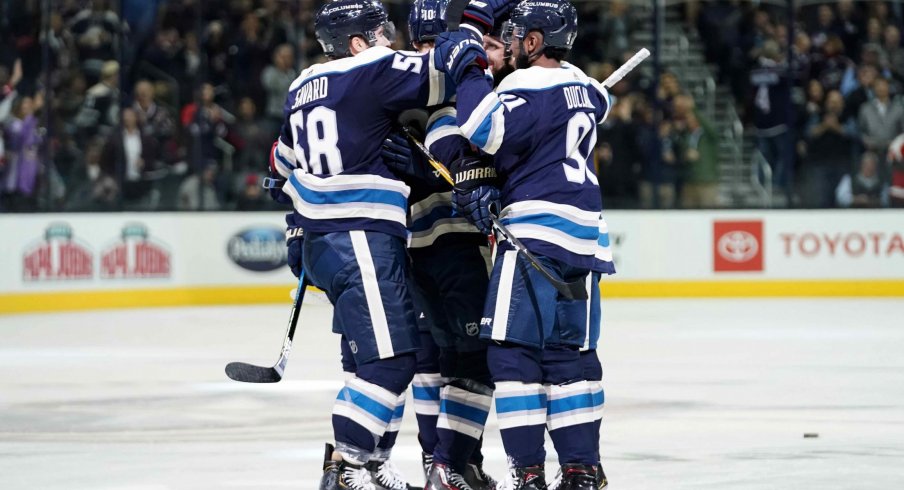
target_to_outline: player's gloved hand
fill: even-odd
[[[497,175],[493,164],[471,156],[466,156],[456,160],[451,164],[450,169],[454,184],[453,201],[454,209],[482,232],[488,234],[492,233],[492,221],[490,217],[490,206],[498,207],[500,192],[497,186]]]
[[[286,239],[288,250],[287,260],[290,268],[295,277],[300,277],[302,269],[302,247],[304,238],[303,231],[298,222],[299,217],[296,212],[286,214],[286,221],[287,225],[286,234]]]
[[[269,154],[269,177],[263,180],[262,185],[269,192],[270,198],[279,203],[286,204],[291,204],[292,200],[288,195],[282,192],[282,186],[286,183],[286,179],[277,172],[274,160],[275,156],[275,152],[278,142],[274,141]]]
[[[490,33],[493,29],[494,25],[502,22],[507,19],[511,11],[518,2],[511,0],[471,0],[462,15],[462,22],[472,25],[481,30],[483,34]]]
[[[381,149],[381,156],[388,167],[396,173],[411,176],[424,181],[432,185],[439,185],[444,183],[443,179],[429,164],[425,155],[412,144],[410,140],[404,133],[394,132],[385,139]]]
[[[438,69],[449,75],[456,84],[460,83],[468,66],[475,64],[484,70],[488,65],[488,59],[483,47],[482,37],[473,30],[468,28],[462,30],[442,33],[435,39],[434,60]]]

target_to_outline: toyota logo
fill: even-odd
[[[759,244],[757,238],[752,234],[745,231],[736,230],[724,234],[718,241],[717,248],[719,255],[723,258],[728,261],[737,263],[746,262],[755,257],[759,248]]]

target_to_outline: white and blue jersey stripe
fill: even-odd
[[[590,383],[585,380],[565,385],[547,385],[548,407],[546,424],[549,431],[553,431],[565,427],[590,423],[596,419],[596,406],[593,389]]]
[[[407,200],[410,190],[403,182],[375,175],[341,175],[320,177],[298,170],[292,173],[282,190],[292,198],[295,208],[301,216],[301,225],[304,230],[330,232],[343,225],[341,220],[347,220],[354,229],[363,230],[383,231],[402,237],[406,236],[407,212]]]

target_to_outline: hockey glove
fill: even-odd
[[[444,184],[442,177],[430,167],[425,156],[418,149],[414,148],[410,140],[402,133],[392,133],[385,139],[381,149],[381,156],[388,167],[398,175],[404,175],[411,176],[424,181],[432,185],[440,185]]]
[[[510,12],[518,2],[510,0],[471,0],[462,15],[462,22],[475,26],[485,34],[493,30],[494,24],[498,24],[506,20]]]
[[[299,216],[294,212],[286,215],[286,220],[287,226],[286,233],[287,249],[288,247],[287,260],[288,264],[292,272],[296,278],[300,277],[302,269],[302,249],[304,237],[302,229],[298,223]]]
[[[268,192],[271,198],[275,201],[282,204],[291,204],[292,200],[288,195],[282,192],[282,186],[286,183],[286,179],[276,171],[275,154],[278,142],[274,142],[269,153],[269,176],[263,180],[262,185]]]
[[[489,235],[492,231],[492,221],[490,217],[490,205],[498,206],[500,192],[497,186],[497,176],[496,171],[492,164],[485,162],[478,158],[467,156],[454,161],[451,165],[450,171],[454,182],[453,195],[453,205],[454,209],[482,232]]]
[[[475,64],[484,70],[488,65],[488,59],[483,47],[482,37],[471,29],[461,29],[463,30],[442,33],[436,38],[434,52],[434,61],[438,69],[449,75],[456,84],[460,83],[467,69],[471,64]]]

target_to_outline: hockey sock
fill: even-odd
[[[401,424],[403,416],[407,394],[403,393],[398,399],[391,421],[384,434],[378,442],[375,450],[370,459],[372,461],[387,461],[390,457],[392,449],[395,444]]]
[[[338,395],[334,405],[332,419],[337,451],[349,462],[360,465],[368,461],[375,450],[377,441],[383,436],[392,421],[399,395],[356,377],[346,381],[345,385]]]
[[[514,467],[524,467],[542,465],[545,459],[544,443],[547,406],[547,395],[543,385],[536,383],[526,383],[515,381],[496,382],[495,392],[497,417],[505,450]]]
[[[415,413],[418,425],[418,439],[424,453],[432,455],[437,442],[437,421],[440,410],[440,391],[443,384],[443,379],[439,373],[416,373],[413,378],[412,387]]]
[[[593,389],[590,382],[584,380],[564,385],[545,385],[549,402],[546,419],[547,428],[559,458],[560,464],[575,463],[589,465],[597,465],[599,441],[597,428]]]
[[[485,385],[469,380],[456,380],[442,388],[440,410],[437,425],[438,442],[434,451],[434,461],[450,465],[460,473],[464,470],[482,435],[492,401],[492,390]]]

